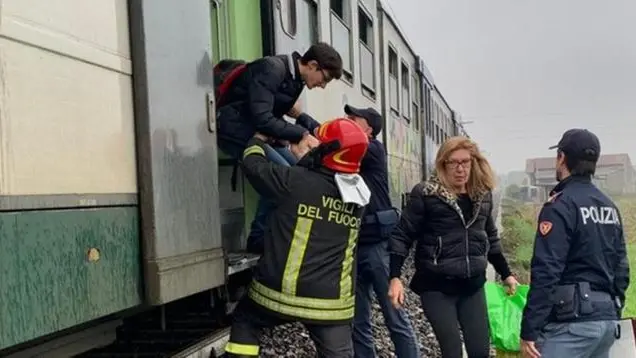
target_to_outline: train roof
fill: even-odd
[[[380,5],[380,9],[386,16],[397,30],[398,33],[403,41],[406,45],[408,49],[412,52],[417,59],[421,71],[425,79],[429,84],[440,96],[449,109],[451,109],[451,107],[441,93],[441,92],[437,87],[434,80],[432,73],[421,56],[418,55],[409,39],[397,20],[397,17],[392,8],[388,0],[377,0]]]
[[[415,57],[419,57],[413,47],[411,43],[406,36],[405,32],[398,23],[396,19],[397,17],[394,13],[390,5],[387,0],[377,0],[380,5],[380,9],[387,17],[398,31],[397,31],[400,36],[407,47]]]

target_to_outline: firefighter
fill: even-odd
[[[406,311],[393,307],[387,294],[390,280],[388,243],[391,233],[399,218],[398,212],[391,205],[388,186],[387,156],[383,144],[375,138],[382,130],[382,117],[374,108],[356,108],[346,104],[343,111],[363,129],[369,138],[368,150],[361,164],[360,174],[364,179],[372,194],[370,203],[366,206],[359,238],[357,260],[358,284],[356,298],[356,311],[353,336],[355,357],[366,358],[378,357],[374,346],[371,317],[372,291],[374,291],[395,348],[395,353],[398,358],[416,358],[420,356],[416,337]],[[309,115],[300,111],[297,102],[288,115],[296,119],[296,123],[313,132],[320,124]]]
[[[236,309],[230,337],[226,350],[230,357],[251,357],[259,355],[259,342],[262,330],[290,322],[302,322],[315,344],[318,357],[353,357],[352,334],[352,321],[354,314],[356,269],[354,263],[358,235],[364,206],[369,203],[370,193],[363,180],[358,174],[361,161],[367,151],[368,137],[356,123],[346,118],[339,118],[319,126],[315,136],[321,143],[301,159],[296,166],[290,167],[270,162],[266,159],[264,147],[267,138],[258,133],[251,139],[243,157],[242,166],[247,179],[260,192],[277,204],[269,219],[264,244],[264,253],[255,269],[248,293],[240,302]]]

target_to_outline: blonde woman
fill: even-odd
[[[502,252],[493,213],[492,191],[494,187],[494,174],[489,164],[473,141],[465,137],[452,137],[442,144],[436,158],[436,174],[424,182],[418,184],[412,189],[409,200],[390,242],[390,264],[391,278],[389,294],[393,304],[398,307],[404,302],[404,288],[400,279],[403,263],[412,246],[413,242],[417,241],[415,255],[416,272],[409,287],[420,296],[424,312],[430,322],[441,348],[443,358],[462,358],[461,330],[469,358],[489,358],[489,329],[484,287],[488,262],[492,263],[496,270],[504,279],[510,293],[514,292],[518,283],[511,273],[507,262]]]

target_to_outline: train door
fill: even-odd
[[[217,150],[210,40],[211,19],[208,0],[174,1],[134,0],[130,2],[134,93],[140,192],[140,206],[142,218],[143,256],[147,303],[161,304],[222,285],[225,280],[225,267],[220,228]]]
[[[227,252],[239,252],[245,245],[245,208],[242,177],[235,167],[235,161],[220,150],[218,154],[219,166],[218,178],[220,214],[221,220],[221,231],[224,247]],[[232,58],[231,49],[231,9],[228,1],[212,0],[210,4],[212,61],[212,66],[224,59]]]
[[[228,255],[229,264],[228,273],[231,274],[244,269],[255,263],[258,257],[245,253],[246,239],[258,202],[258,195],[244,178],[240,170],[229,156],[219,151],[219,168],[218,179],[220,206],[221,229],[224,250]],[[224,59],[239,59],[247,61],[251,61],[263,56],[263,40],[270,37],[263,37],[263,28],[261,18],[261,5],[268,5],[257,0],[247,1],[211,0],[210,5],[212,52],[212,61],[213,65]]]

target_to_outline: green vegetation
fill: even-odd
[[[519,282],[524,283],[529,283],[529,270],[537,224],[537,218],[541,205],[523,203],[505,198],[502,204],[502,223],[504,230],[502,234],[502,239],[505,253],[510,263],[512,269],[518,276]],[[620,209],[628,247],[628,255],[630,259],[631,280],[627,295],[627,303],[624,313],[624,317],[636,317],[636,197],[616,197],[615,199]]]

